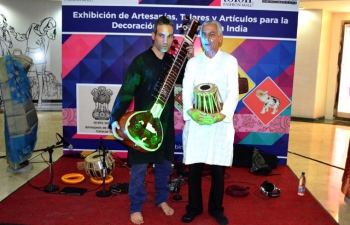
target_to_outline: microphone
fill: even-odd
[[[184,176],[180,175],[179,176],[175,184],[174,185],[174,192],[179,192],[180,190],[180,183],[183,177]]]
[[[56,143],[56,145],[62,144],[62,143],[67,146],[67,147],[69,150],[73,150],[73,146],[63,138],[60,134],[56,133],[56,135],[58,135],[60,137],[61,141]]]

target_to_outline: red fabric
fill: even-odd
[[[81,196],[75,196],[53,193],[43,192],[32,187],[27,183],[0,203],[0,223],[35,224],[57,224],[61,225],[68,224],[82,224],[86,225],[93,224],[121,224],[125,225],[130,224],[129,205],[127,194],[122,194],[106,197],[97,197],[95,193],[103,188],[95,189],[99,186],[90,183],[89,178],[84,171],[78,171],[76,165],[78,161],[84,161],[84,159],[62,157],[52,167],[54,174],[53,184],[59,186],[60,190],[64,187],[71,186],[86,188],[90,191]],[[224,199],[225,214],[231,224],[320,224],[337,224],[334,220],[313,197],[307,190],[303,197],[297,195],[298,179],[287,166],[279,166],[271,172],[282,175],[270,176],[257,176],[249,173],[249,168],[227,168],[226,173],[225,188],[233,184],[242,186],[250,187],[250,194],[243,198],[237,198],[225,194]],[[155,192],[153,186],[154,177],[151,166],[147,173],[146,180],[148,202],[143,205],[143,215],[145,224],[155,225],[174,224],[183,224],[180,219],[185,213],[185,207],[187,203],[187,183],[182,183],[179,194],[184,198],[180,201],[173,201],[169,195],[169,205],[174,208],[175,212],[174,216],[165,216],[161,210],[154,205]],[[190,225],[204,225],[218,224],[207,212],[207,206],[210,184],[210,176],[203,176],[203,183],[204,213],[196,218]],[[266,180],[282,190],[279,198],[269,198],[261,194],[260,185]],[[114,182],[106,186],[107,190],[114,183],[129,183],[129,170],[124,167],[116,166],[113,172]],[[66,185],[59,180],[63,174],[79,172],[85,175],[85,179],[82,183],[75,185]],[[49,183],[49,170],[47,169],[30,181],[31,185],[43,187]]]

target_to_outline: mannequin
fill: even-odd
[[[27,76],[27,74],[33,62],[31,58],[22,54],[21,50],[15,49],[11,55],[0,57],[0,88],[4,102],[5,139],[6,151],[6,158],[9,165],[7,169],[8,172],[16,173],[27,172],[34,167],[30,164],[24,166],[20,164],[30,158],[34,149],[37,139],[38,117],[31,97],[30,88],[30,82]]]
[[[23,52],[19,49],[15,49],[13,50],[12,59],[15,60],[24,60],[26,61],[30,64],[34,63],[33,62],[32,58],[29,57],[21,53]]]

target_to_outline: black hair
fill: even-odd
[[[156,21],[154,25],[153,32],[154,33],[156,34],[157,32],[157,26],[160,25],[169,25],[173,27],[174,29],[174,24],[172,20],[171,20],[165,16],[164,15],[160,17],[159,17],[157,21]]]

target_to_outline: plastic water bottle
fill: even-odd
[[[302,173],[299,179],[298,194],[300,196],[304,196],[305,192],[306,181],[305,172],[302,172]]]

